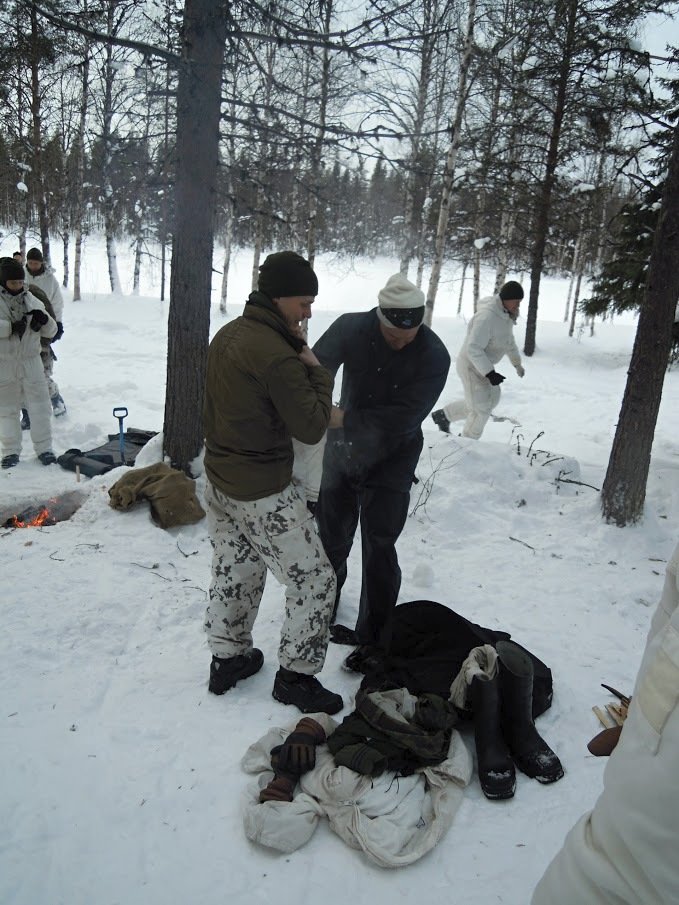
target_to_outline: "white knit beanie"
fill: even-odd
[[[385,309],[413,309],[425,306],[425,298],[424,293],[402,275],[398,273],[391,276],[378,294],[379,307]]]

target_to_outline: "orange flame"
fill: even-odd
[[[17,515],[13,516],[12,521],[12,526],[18,528],[39,527],[47,523],[53,524],[55,522],[51,518],[49,509],[47,507],[43,507],[35,517],[29,520],[24,521]]]

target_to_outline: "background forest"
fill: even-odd
[[[630,470],[647,468],[679,286],[667,270],[649,280],[652,243],[670,256],[657,218],[679,204],[667,177],[676,151],[675,94],[670,78],[676,53],[654,56],[640,42],[650,14],[673,15],[677,4],[661,0],[460,0],[368,0],[359,4],[333,0],[217,3],[207,0],[11,0],[0,13],[7,40],[0,51],[0,225],[17,234],[20,249],[34,235],[79,300],[83,235],[104,232],[111,292],[121,292],[116,246],[123,241],[134,247],[134,293],[144,257],[160,257],[160,298],[166,296],[166,264],[171,264],[165,451],[185,471],[203,443],[200,407],[208,336],[211,275],[215,235],[223,248],[221,306],[226,311],[231,256],[237,248],[252,248],[253,283],[262,254],[273,248],[294,247],[313,261],[319,251],[343,257],[387,255],[425,291],[430,325],[444,262],[457,261],[479,298],[481,266],[493,267],[498,286],[510,271],[523,275],[528,289],[524,354],[535,353],[541,276],[564,275],[571,279],[564,316],[573,335],[578,310],[591,317],[646,304],[650,317],[640,320],[641,347],[631,369],[651,387],[644,406],[646,446],[619,481],[630,487]],[[643,492],[630,510],[606,514],[621,523],[639,515]],[[649,374],[652,358],[660,373]]]
[[[477,278],[481,262],[528,271],[540,245],[544,273],[596,274],[613,252],[619,210],[654,185],[658,142],[672,106],[655,98],[650,57],[633,36],[650,10],[671,10],[674,4],[648,0],[639,3],[575,0],[549,5],[533,0],[414,0],[405,4],[367,3],[364,8],[332,0],[232,4],[223,65],[216,228],[227,247],[297,247],[313,259],[317,249],[344,255],[394,254],[419,282],[436,255],[440,229],[445,235],[445,254],[461,260]],[[181,51],[183,3],[172,0],[83,0],[38,4],[15,0],[4,5],[3,30],[14,37],[0,52],[0,222],[18,229],[20,244],[33,229],[63,271],[65,284],[78,279],[78,236],[103,229],[108,239],[111,289],[119,290],[115,253],[116,241],[133,241],[139,260],[150,253],[150,239],[164,247],[171,241],[176,158],[177,60]],[[68,260],[68,241],[76,237],[76,261]],[[447,223],[441,224],[443,195],[448,203]],[[199,129],[192,139],[198,145],[205,137]]]

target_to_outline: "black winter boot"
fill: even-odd
[[[450,433],[450,422],[447,418],[442,408],[431,413],[432,419],[441,431],[446,433]]]
[[[490,679],[477,676],[473,678],[470,689],[473,714],[477,765],[480,784],[486,797],[495,800],[513,798],[516,783],[514,766],[507,746],[502,736],[500,721],[500,697],[498,675]]]
[[[528,776],[546,784],[559,780],[564,774],[560,760],[537,732],[532,716],[533,680],[533,665],[529,655],[512,642],[502,640],[497,642],[498,661],[500,682],[502,731],[506,742],[518,768]]]
[[[272,694],[274,698],[281,703],[294,705],[303,713],[324,712],[328,714],[334,714],[340,711],[344,705],[341,696],[324,688],[315,676],[299,673],[280,667],[276,675]]]
[[[230,658],[219,658],[213,655],[210,670],[209,691],[217,695],[223,694],[237,684],[237,682],[254,674],[260,670],[263,664],[263,656],[262,651],[256,648],[252,648],[247,653]]]

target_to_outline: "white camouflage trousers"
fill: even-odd
[[[222,658],[234,657],[252,648],[252,631],[264,589],[268,569],[285,588],[285,615],[282,627],[278,658],[281,666],[299,673],[314,674],[322,669],[329,639],[329,625],[335,597],[336,579],[333,569],[323,549],[314,519],[297,487],[292,483],[280,493],[254,501],[240,501],[226,496],[208,481],[206,493],[208,528],[213,549],[212,576],[204,625],[212,654]]]
[[[487,378],[480,375],[462,355],[456,362],[456,369],[463,385],[465,396],[464,401],[460,400],[449,404],[443,407],[444,414],[450,422],[465,419],[461,435],[474,439],[479,439],[492,412],[499,403],[501,394],[500,387],[491,385]]]
[[[36,356],[8,363],[12,373],[7,375],[7,379],[0,379],[0,444],[3,456],[21,453],[22,445],[22,434],[19,417],[22,405],[28,409],[31,421],[30,434],[36,456],[52,449],[51,423],[52,411],[41,360]]]

